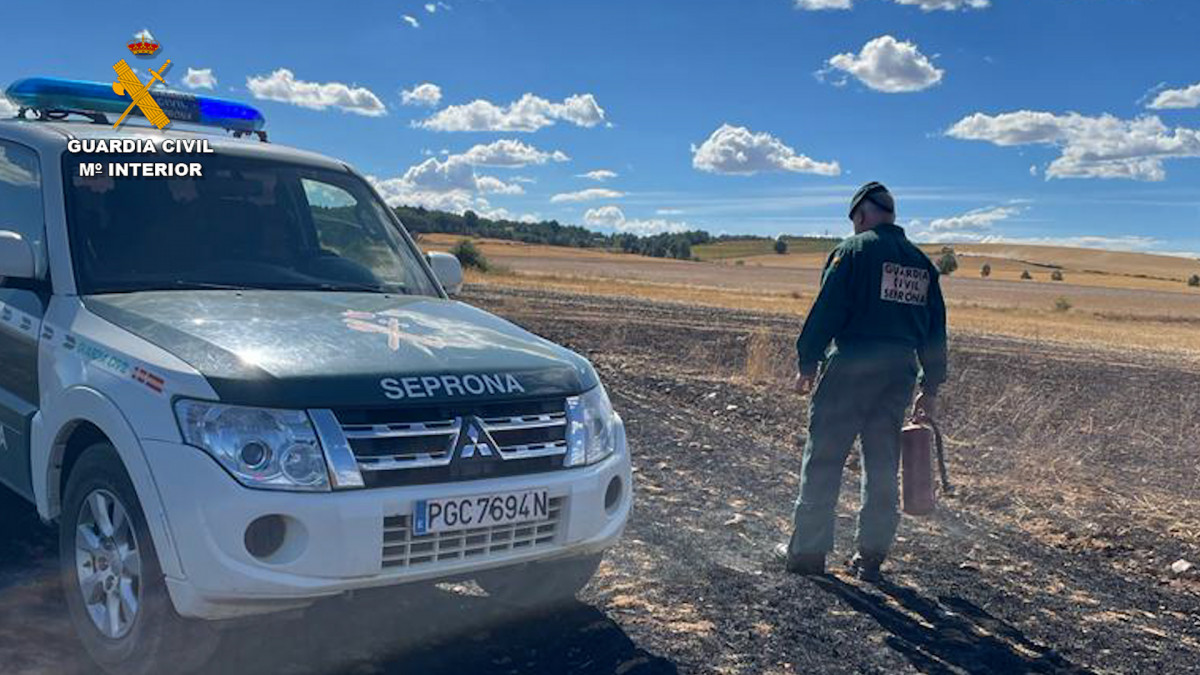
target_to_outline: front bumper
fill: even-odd
[[[580,556],[599,552],[614,544],[624,529],[632,503],[632,479],[629,454],[622,445],[614,455],[591,467],[522,476],[432,485],[353,490],[327,493],[294,493],[248,489],[240,485],[203,451],[176,443],[142,440],[163,504],[164,516],[183,571],[182,577],[166,579],[175,608],[182,616],[216,620],[302,608],[319,599],[355,590],[421,580],[466,576],[482,570],[531,561]],[[415,500],[476,495],[545,487],[552,501],[561,504],[552,533],[527,546],[448,559],[417,559],[402,566],[384,566],[385,525],[411,516]],[[246,551],[245,530],[255,520],[266,515],[282,515],[288,526],[284,544],[277,554],[261,561]],[[616,504],[606,509],[604,496],[614,478],[621,482],[621,495]]]

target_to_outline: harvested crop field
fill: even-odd
[[[367,595],[314,608],[304,620],[245,625],[231,636],[212,673],[957,673],[1088,673],[1200,672],[1200,573],[1171,571],[1175,560],[1200,561],[1200,367],[1172,356],[1087,349],[959,332],[952,341],[952,375],[943,400],[950,468],[957,492],[932,519],[904,519],[889,582],[876,587],[855,582],[837,569],[850,550],[857,467],[846,471],[835,574],[819,580],[791,577],[770,562],[767,550],[785,534],[797,484],[806,409],[789,387],[797,316],[502,286],[471,287],[463,298],[591,357],[626,420],[638,483],[636,510],[623,543],[612,551],[583,601],[548,616],[508,617],[469,586]],[[0,663],[5,673],[92,673],[71,634],[53,577],[53,536],[28,508],[4,493],[0,532]]]
[[[1073,342],[1125,350],[1200,355],[1200,290],[1165,278],[1200,268],[1194,260],[1142,254],[1030,246],[1012,248],[964,248],[959,272],[942,278],[953,329],[1039,341]],[[470,274],[469,279],[481,284],[663,299],[740,309],[756,309],[793,314],[799,319],[808,309],[817,290],[824,255],[808,253],[762,256],[731,262],[689,262],[585,249],[527,244],[512,241],[482,240],[479,247],[497,268],[488,274]],[[459,237],[432,233],[421,238],[421,245],[431,250],[448,250]],[[1020,265],[1004,255],[1021,255],[1038,262],[1029,281],[1018,280]],[[993,261],[994,275],[986,280],[977,276],[980,259]],[[1050,267],[1059,260],[1065,272],[1064,282],[1050,280]]]

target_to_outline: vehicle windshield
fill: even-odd
[[[239,156],[206,155],[203,160],[203,177],[80,177],[79,164],[97,159],[80,155],[64,155],[64,178],[67,218],[77,285],[81,294],[171,289],[258,289],[385,292],[437,296],[437,290],[412,249],[396,230],[384,206],[362,180],[349,173]],[[106,155],[103,162],[151,162],[163,160],[153,155]]]

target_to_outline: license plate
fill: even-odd
[[[413,534],[423,535],[452,530],[469,529],[543,520],[549,519],[549,501],[546,489],[531,490],[454,498],[419,500],[415,503]]]

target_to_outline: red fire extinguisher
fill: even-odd
[[[952,492],[944,459],[944,446],[941,432],[934,420],[927,418],[915,419],[902,429],[902,508],[905,513],[915,516],[928,516],[936,510],[937,494],[933,473],[933,462],[935,449],[944,494],[949,496]]]

